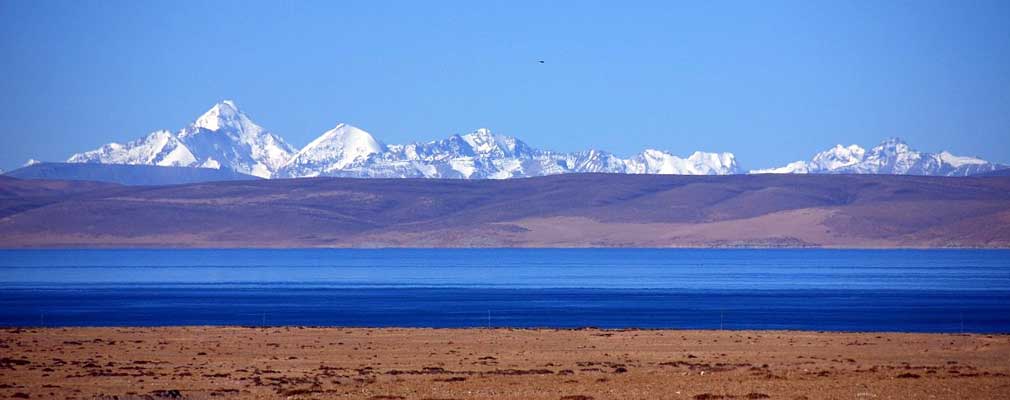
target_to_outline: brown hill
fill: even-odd
[[[0,247],[379,247],[584,247],[588,246],[685,247],[751,246],[756,247],[1010,247],[1010,177],[955,178],[869,175],[779,175],[689,176],[574,174],[536,178],[492,181],[333,178],[222,182],[172,186],[130,187],[94,183],[0,179]]]

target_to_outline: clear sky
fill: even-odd
[[[887,136],[902,136],[918,149],[976,156],[1010,163],[1010,0],[880,1],[612,1],[533,2],[511,1],[92,1],[0,0],[0,168],[13,169],[30,157],[54,162],[107,142],[132,140],[156,129],[178,130],[221,99],[232,99],[256,121],[299,147],[339,122],[355,124],[388,143],[430,140],[483,127],[519,137],[535,147],[565,151],[599,148],[627,156],[650,146],[685,156],[695,150],[735,152],[743,169],[773,166],[800,159],[838,143],[872,146]]]

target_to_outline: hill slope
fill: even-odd
[[[105,246],[182,247],[356,247],[379,246],[438,247],[581,247],[589,246],[688,247],[744,246],[773,247],[1010,247],[1010,177],[958,178],[869,175],[779,175],[689,176],[578,174],[498,181],[326,178],[225,182],[159,187],[100,187],[78,192],[57,191],[29,198],[15,196],[0,200],[19,203],[19,208],[0,217],[0,247]],[[13,185],[23,187],[31,181],[0,180],[0,192]]]
[[[169,185],[219,181],[242,180],[253,180],[259,178],[226,169],[175,167],[140,165],[107,164],[60,163],[37,163],[4,174],[19,179],[32,179],[86,181],[106,182],[124,185]]]

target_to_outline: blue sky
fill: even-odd
[[[901,136],[922,151],[942,150],[1010,163],[1010,1],[761,1],[717,2],[325,1],[0,1],[0,168],[12,169],[31,157],[54,161],[110,141],[128,141],[157,129],[177,130],[221,99],[234,99],[254,120],[300,147],[340,121],[357,125],[388,143],[430,140],[483,127],[522,138],[533,146],[563,151],[599,148],[626,156],[650,146],[684,155],[696,150],[735,152],[743,168],[770,167],[803,158],[837,143],[871,146],[887,136]]]

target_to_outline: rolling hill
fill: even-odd
[[[217,181],[252,180],[260,178],[226,169],[156,166],[146,165],[60,163],[36,163],[8,172],[6,176],[22,179],[29,179],[106,182],[127,185],[171,185]]]
[[[104,184],[0,179],[0,247],[586,247],[1010,247],[1010,177],[938,177],[875,175],[773,175],[687,176],[603,174],[572,174],[533,178],[502,180],[375,179],[325,178],[217,182],[170,186],[132,187]]]

